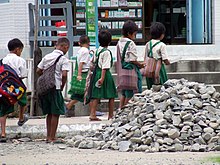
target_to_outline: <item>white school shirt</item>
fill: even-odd
[[[2,62],[4,63],[2,64],[6,64],[8,65],[13,69],[14,69],[16,73],[17,73],[20,78],[28,77],[27,76],[26,61],[22,58],[13,53],[10,53],[5,56],[7,57],[4,57]]]
[[[162,42],[161,42],[158,44],[154,47],[153,47],[152,51],[153,53],[153,57],[156,59],[160,59],[164,60],[168,59],[168,56],[166,48],[166,44],[165,44]],[[145,53],[144,57],[146,58],[148,55],[150,48],[150,42],[151,41],[147,42],[144,53]],[[160,41],[161,40],[157,40],[153,39],[151,40],[152,42],[152,46],[156,43]]]
[[[104,52],[100,53],[99,57],[98,66],[102,69],[110,69],[111,67],[111,55],[109,50],[105,50]],[[98,54],[99,52],[104,48],[100,46],[95,52],[93,61],[94,63],[97,59],[96,55],[95,57],[97,51]]]
[[[127,38],[120,38],[118,42],[118,43],[119,46],[121,57],[126,43],[128,42],[126,41],[131,41],[129,45],[128,44],[127,52],[126,50],[124,61],[126,62],[137,61],[138,55],[137,57],[137,52],[136,45],[131,39]]]
[[[83,72],[87,72],[89,70],[90,66],[90,62],[91,60],[89,52],[89,49],[85,47],[81,47],[78,52],[77,55],[77,57],[78,67],[81,62],[85,63],[83,65],[82,73]]]
[[[59,90],[62,84],[62,71],[69,71],[70,69],[70,64],[68,59],[64,56],[62,56],[59,60],[56,65],[55,73],[56,89],[58,89]],[[41,61],[38,65],[38,68],[44,70],[48,68],[53,65],[56,60],[60,55],[64,55],[62,51],[55,49],[57,50],[55,50],[51,53],[48,54],[43,57]]]

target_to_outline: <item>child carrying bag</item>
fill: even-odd
[[[24,84],[15,71],[9,65],[5,64],[2,63],[2,60],[0,60],[0,102],[4,102],[9,105],[14,105],[24,94],[26,90],[26,88]]]
[[[119,45],[117,45],[117,60],[116,64],[117,68],[117,89],[118,91],[123,90],[137,90],[138,88],[137,84],[138,78],[135,66],[128,68],[123,67],[123,64],[127,65],[126,64],[124,60],[125,56],[128,46],[129,45],[131,41],[128,41],[125,45],[124,49],[123,50],[122,55],[121,57]],[[131,67],[134,64],[130,64]]]
[[[56,60],[53,65],[52,65],[43,71],[43,74],[38,78],[37,83],[36,89],[37,91],[38,96],[42,96],[47,94],[48,93],[52,91],[55,91],[56,90],[55,77],[55,73],[56,65],[59,60],[63,55],[60,55]]]
[[[77,57],[76,60],[75,68],[71,83],[69,84],[71,84],[71,88],[68,93],[69,94],[78,94],[83,95],[85,93],[85,89],[86,83],[87,72],[82,72],[82,80],[80,81],[77,80],[78,72],[78,66]]]
[[[160,71],[162,63],[162,60],[160,59],[156,59],[153,57],[153,53],[152,49],[157,45],[161,42],[160,41],[156,42],[152,47],[152,41],[150,41],[150,49],[147,56],[146,61],[146,65],[143,72],[143,76],[147,77],[148,78],[153,78],[155,84],[159,84],[160,82]]]

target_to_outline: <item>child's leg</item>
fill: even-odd
[[[71,109],[73,106],[74,105],[79,101],[77,100],[71,100],[66,106],[67,110],[71,110]]]
[[[126,105],[129,101],[131,98],[125,98],[124,105]]]
[[[26,108],[26,106],[20,106],[19,117],[19,121],[24,121],[24,115]]]
[[[99,102],[100,99],[96,99],[92,100],[89,104],[90,110],[90,120],[94,119],[98,119],[96,116],[96,112],[97,106]]]
[[[121,109],[125,104],[125,96],[122,96],[120,99],[119,109]]]
[[[50,135],[51,140],[54,141],[55,139],[56,134],[59,121],[59,115],[52,114],[51,124]]]
[[[0,117],[1,129],[1,136],[4,137],[6,136],[6,121],[7,115]]]
[[[51,140],[50,131],[51,133],[51,126],[52,114],[48,114],[46,118],[47,134],[47,140],[46,138],[47,141]]]
[[[108,118],[109,119],[113,118],[114,104],[114,98],[110,98],[112,99],[109,99],[109,104],[108,102],[109,106],[108,104],[109,107],[109,111]]]

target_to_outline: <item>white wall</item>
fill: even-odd
[[[10,39],[15,38],[19,38],[24,44],[26,46],[30,43],[28,42],[29,28],[29,24],[28,5],[30,3],[34,3],[34,0],[10,0],[9,3],[0,3],[0,48],[1,52],[3,53],[7,52],[7,44]]]

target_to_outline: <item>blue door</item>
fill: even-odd
[[[211,29],[211,1],[209,0],[187,0],[187,43],[191,44],[210,43],[212,42],[211,33],[212,33]]]

